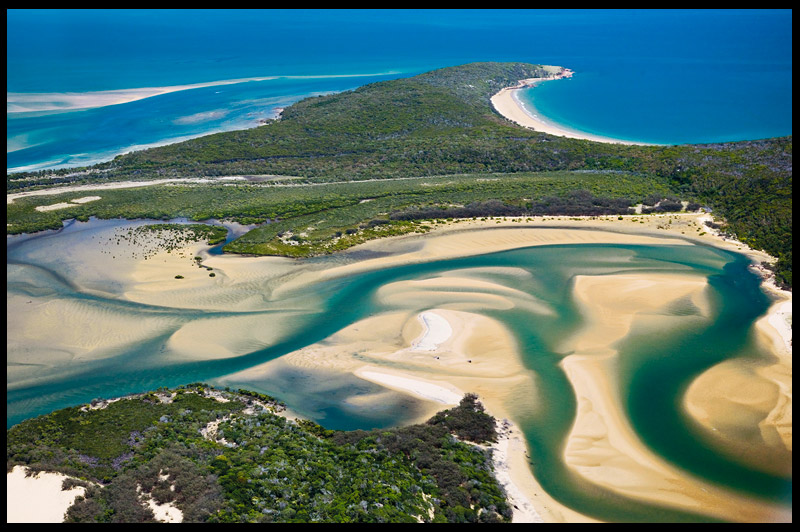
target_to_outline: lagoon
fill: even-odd
[[[600,520],[737,520],[758,515],[765,520],[773,508],[791,507],[791,453],[778,444],[731,432],[720,440],[684,406],[688,397],[703,407],[703,397],[686,391],[699,376],[712,375],[722,363],[769,366],[774,359],[753,326],[771,304],[742,254],[667,238],[653,238],[646,244],[591,243],[543,245],[443,259],[403,260],[422,250],[420,238],[377,244],[377,250],[302,260],[207,255],[218,277],[186,273],[185,286],[170,277],[154,281],[193,259],[169,257],[168,268],[130,257],[116,239],[131,221],[76,222],[60,232],[8,237],[7,288],[9,311],[7,426],[34,415],[90,400],[199,381],[255,390],[279,397],[298,413],[334,429],[386,427],[417,421],[439,406],[360,378],[346,368],[365,366],[453,383],[463,389],[482,368],[517,368],[495,376],[512,395],[485,384],[487,403],[519,425],[526,438],[533,472],[544,490],[566,507]],[[624,486],[596,480],[603,464],[586,465],[601,450],[587,446],[581,434],[599,427],[585,409],[591,403],[595,409],[613,406],[650,455],[670,471],[688,471],[703,484],[730,494],[730,501],[748,500],[737,517],[713,494],[702,512],[664,498],[664,504],[626,493]],[[447,352],[417,353],[411,359],[400,352],[416,315],[430,310],[497,323],[493,338],[476,339],[462,348],[473,358],[450,366],[436,366],[433,357]],[[756,419],[768,415],[771,383],[755,376],[747,383],[767,390],[753,400]],[[608,391],[597,395],[584,378],[598,368]],[[559,229],[494,230],[495,240]],[[743,459],[737,452],[735,437],[743,437],[754,451]],[[622,324],[601,322],[610,309],[629,321]],[[626,290],[608,288],[622,279]],[[651,483],[655,474],[639,475]]]

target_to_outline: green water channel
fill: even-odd
[[[632,428],[652,450],[676,466],[706,480],[763,499],[791,506],[791,480],[756,471],[723,455],[698,438],[679,406],[684,391],[693,378],[721,360],[740,356],[763,357],[752,337],[753,322],[765,313],[770,302],[759,288],[759,279],[748,271],[746,257],[706,246],[580,244],[531,247],[471,257],[404,265],[361,273],[301,287],[280,301],[272,300],[261,312],[266,328],[276,313],[286,312],[286,300],[314,302],[294,308],[293,329],[269,347],[230,359],[193,362],[167,363],[171,331],[101,360],[80,363],[31,383],[7,382],[7,427],[36,415],[99,397],[108,397],[201,381],[209,383],[320,341],[363,318],[400,309],[382,302],[375,293],[389,283],[430,278],[449,272],[487,268],[480,275],[491,281],[529,294],[553,312],[536,314],[520,305],[506,310],[482,311],[508,326],[516,340],[526,366],[536,374],[536,386],[511,406],[512,414],[528,440],[532,468],[538,481],[555,499],[583,514],[607,521],[710,521],[708,516],[683,512],[627,498],[576,477],[563,462],[563,447],[576,416],[576,397],[559,363],[568,353],[558,351],[565,340],[583,325],[571,291],[576,275],[606,275],[636,272],[682,273],[707,278],[712,310],[711,318],[692,317],[691,304],[672,308],[675,316],[689,316],[684,325],[659,334],[631,334],[619,344],[619,373],[616,377]],[[289,372],[271,381],[241,384],[278,397],[292,409],[309,416],[329,428],[346,429],[385,427],[406,423],[420,413],[420,402],[398,393],[380,407],[359,407],[346,399],[383,390],[376,385],[353,377],[309,373],[296,374]],[[150,306],[79,290],[69,279],[75,264],[59,262],[57,254],[40,252],[36,238],[8,242],[7,292],[37,297],[73,298],[137,317],[164,315],[174,319],[177,329],[193,320],[232,316],[238,313]],[[531,275],[508,275],[496,267],[523,269]],[[431,307],[428,299],[417,308],[402,306],[402,310],[421,311]],[[316,261],[347,261],[347,255]]]

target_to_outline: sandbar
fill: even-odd
[[[258,77],[234,79],[172,86],[136,88],[87,92],[39,93],[7,93],[7,113],[63,111],[94,108],[127,103],[155,96],[186,90],[208,87],[276,79],[272,77]]]
[[[791,515],[783,508],[749,498],[692,477],[656,455],[640,440],[627,420],[614,376],[617,356],[616,343],[627,335],[633,326],[663,332],[685,320],[701,320],[709,317],[710,303],[706,300],[706,278],[672,274],[643,273],[635,274],[576,277],[574,294],[586,319],[586,326],[566,342],[565,350],[572,352],[561,363],[577,396],[578,412],[564,451],[565,461],[570,468],[590,481],[630,497],[691,511],[699,511],[728,520],[748,522],[791,521]],[[689,299],[698,311],[698,315],[676,316],[666,312],[671,302]]]
[[[350,262],[319,263],[276,257],[209,256],[200,243],[149,258],[131,258],[123,253],[92,255],[91,269],[76,272],[75,285],[89,291],[96,276],[106,276],[119,282],[115,297],[152,306],[241,313],[187,322],[169,337],[170,357],[191,360],[240,356],[275,342],[292,325],[292,316],[258,314],[271,308],[269,302],[291,296],[295,288],[319,281],[396,265],[460,257],[529,246],[561,244],[708,244],[745,254],[756,263],[775,260],[732,239],[725,240],[703,224],[708,215],[685,213],[584,218],[542,217],[469,220],[440,224],[427,235],[408,235],[368,242],[356,249],[381,252],[375,258]],[[386,388],[388,393],[408,394],[429,405],[420,410],[420,421],[451,403],[460,392],[476,392],[492,416],[513,420],[513,399],[531,391],[537,377],[522,364],[513,339],[504,325],[480,313],[486,309],[524,305],[535,313],[546,314],[551,309],[527,294],[496,282],[479,269],[449,271],[427,279],[392,282],[377,292],[398,309],[357,322],[321,342],[226,378],[239,384],[287,367],[365,378]],[[786,520],[786,515],[718,488],[705,492],[708,486],[682,475],[643,447],[626,423],[609,377],[616,339],[626,336],[635,317],[622,311],[626,304],[642,311],[636,319],[655,326],[669,322],[658,306],[679,296],[689,298],[698,310],[698,319],[707,314],[704,278],[680,275],[665,277],[644,274],[580,280],[580,305],[588,315],[608,318],[569,340],[584,352],[565,359],[564,368],[579,397],[575,432],[567,446],[570,466],[593,481],[628,495],[691,509],[701,501],[700,511],[740,520]],[[55,353],[65,349],[63,356],[36,361],[55,372],[67,369],[75,357],[88,360],[112,355],[116,346],[140,341],[175,326],[174,318],[158,316],[132,324],[121,315],[47,297],[34,297],[30,305],[16,296],[9,299],[9,358],[27,364],[31,339],[37,337],[36,351]],[[525,442],[518,433],[508,443],[505,457],[515,484],[543,521],[584,521],[591,520],[551,499],[529,471]],[[765,283],[765,290],[790,304],[774,305],[762,326],[766,348],[790,347],[791,295]],[[788,393],[773,422],[785,446],[788,416],[789,446],[791,430],[791,369],[788,365]],[[20,366],[9,374],[9,386],[35,378],[41,367]],[[288,300],[285,309],[300,313],[314,310],[315,300]],[[505,275],[529,276],[524,270],[498,268]],[[199,255],[204,266],[213,267],[214,277],[192,262]],[[768,377],[777,385],[786,386],[785,363],[780,378]],[[585,439],[596,432],[598,445],[588,445]],[[63,331],[63,323],[74,323],[70,331]],[[623,462],[607,459],[611,451]],[[517,519],[538,520],[532,514]],[[363,405],[378,398],[362,398]]]

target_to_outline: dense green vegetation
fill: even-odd
[[[470,211],[469,216],[497,216],[507,214],[597,214],[585,197],[613,199],[617,204],[613,212],[627,212],[629,206],[644,202],[651,205],[669,195],[669,188],[663,180],[617,171],[568,172],[462,175],[316,184],[303,186],[270,183],[229,185],[170,185],[104,191],[100,200],[57,211],[37,211],[35,207],[73,199],[78,193],[19,198],[7,206],[8,218],[14,221],[8,232],[27,232],[52,226],[60,227],[62,217],[87,220],[89,216],[162,219],[185,217],[192,220],[227,219],[246,224],[270,223],[255,229],[227,246],[226,252],[301,256],[338,251],[372,238],[429,230],[429,226],[402,220],[467,216],[452,210],[480,204],[480,209]],[[499,202],[508,208],[498,208],[488,201]],[[582,191],[583,197],[580,202],[575,196],[577,190]],[[158,223],[151,230],[165,227]],[[411,216],[410,212],[427,214]]]
[[[164,389],[119,400],[64,409],[20,423],[7,431],[7,470],[20,463],[34,470],[60,471],[82,480],[67,482],[87,486],[87,493],[68,510],[66,517],[71,522],[154,522],[154,514],[141,500],[146,495],[160,503],[171,503],[183,512],[184,522],[509,522],[512,513],[493,474],[490,451],[463,442],[487,443],[496,439],[495,422],[473,395],[466,395],[459,406],[438,414],[425,424],[392,429],[344,432],[327,430],[309,421],[290,422],[274,413],[283,407],[271,397],[248,391],[216,390],[200,383],[172,390]]]
[[[542,173],[557,171],[623,171],[631,189],[601,194],[592,190],[591,173],[571,174],[588,182],[574,183],[571,190],[587,190],[606,199],[633,198],[639,185],[657,183],[664,193],[710,205],[740,240],[778,257],[776,280],[791,285],[792,138],[785,138],[703,145],[665,146],[630,146],[592,142],[545,135],[515,125],[500,117],[492,108],[488,98],[502,87],[513,85],[517,80],[544,75],[542,66],[517,63],[477,63],[433,71],[411,78],[374,83],[346,93],[307,98],[285,109],[281,119],[251,130],[222,133],[124,155],[88,169],[37,172],[8,175],[8,192],[65,182],[95,182],[108,180],[237,175],[282,176],[285,184],[303,185],[311,183],[457,175]],[[234,214],[252,219],[278,218],[285,222],[294,217],[331,211],[356,204],[348,193],[319,200],[308,186],[298,188],[302,209],[263,210],[244,203]],[[320,250],[314,244],[301,253],[294,244],[278,243],[271,229],[247,236],[247,242],[229,249],[251,253],[303,254]],[[50,228],[66,217],[111,214],[130,216],[133,210],[122,204],[101,212],[97,202],[46,214]],[[465,202],[498,200],[512,205],[537,196],[528,191],[512,198],[488,187]],[[44,220],[32,226],[9,211],[10,232],[45,226]],[[373,212],[363,218],[329,229],[333,234],[372,220]],[[230,213],[223,200],[223,209],[209,209],[208,218]],[[400,203],[378,212],[388,214],[398,207],[414,207],[413,203]],[[442,204],[456,201],[444,196],[437,201],[425,197],[427,203]],[[155,218],[171,217],[176,209],[164,209]],[[397,227],[392,230],[408,232],[409,227]],[[561,188],[550,195],[565,196]],[[342,218],[353,219],[357,213],[351,212]]]

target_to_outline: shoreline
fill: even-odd
[[[163,254],[157,260],[137,261],[135,270],[125,274],[109,256],[102,259],[109,269],[125,276],[124,298],[141,303],[207,309],[259,308],[257,300],[236,299],[243,283],[263,279],[267,268],[269,278],[277,280],[287,272],[297,272],[274,287],[273,295],[298,284],[406,263],[466,256],[535,245],[602,243],[708,245],[747,255],[756,264],[774,259],[737,241],[724,239],[702,223],[708,215],[696,213],[675,213],[584,218],[560,217],[506,218],[483,221],[465,220],[445,224],[424,235],[405,235],[366,242],[355,249],[392,252],[388,255],[341,265],[314,267],[281,257],[245,257],[226,255],[204,257],[203,264],[213,267],[218,277],[210,280],[205,271],[191,266],[191,257],[207,254],[195,245],[185,253],[189,258]],[[351,326],[361,333],[353,333],[346,328],[330,337],[333,341],[279,357],[282,362],[356,375],[357,370],[379,372],[383,387],[393,376],[409,378],[409,382],[394,380],[395,387],[386,393],[407,393],[414,380],[430,384],[445,383],[455,389],[474,391],[495,419],[512,419],[508,412],[509,398],[522,386],[529,386],[530,376],[520,368],[514,350],[503,343],[503,326],[481,315],[483,308],[506,308],[520,297],[511,289],[490,289],[486,282],[466,273],[423,280],[391,283],[379,295],[399,304],[413,299],[417,304],[426,292],[460,287],[474,296],[470,303],[454,303],[441,310],[432,299],[428,308],[449,322],[449,334],[437,327],[437,319],[424,319],[419,313],[375,316]],[[213,326],[209,323],[191,324],[174,336],[171,345],[177,355],[194,358],[235,356],[247,349],[251,338],[268,344],[275,339],[263,333],[252,332],[240,339],[235,331],[253,330],[253,319],[242,316]],[[506,460],[514,483],[544,521],[553,522],[592,520],[552,500],[538,484],[528,465],[526,442],[522,440],[508,442]],[[116,325],[106,317],[99,316],[105,327],[90,332],[101,342],[109,342]],[[762,281],[763,289],[781,300],[791,301],[791,294]],[[772,325],[764,331],[782,345],[790,341],[776,328]],[[38,315],[32,306],[29,314],[17,318],[21,325],[36,322]],[[364,354],[388,364],[378,369],[367,367]],[[766,320],[781,311],[785,321],[786,310],[779,301],[771,307]],[[158,330],[159,323],[144,323],[142,338]],[[433,350],[415,350],[411,347],[425,338]],[[187,276],[175,290],[173,276],[179,272]],[[443,404],[429,401],[431,413],[440,410]],[[411,371],[396,366],[398,361],[415,365]],[[483,334],[484,338],[473,341],[464,332]],[[71,309],[50,309],[68,316]],[[221,299],[222,289],[230,299]],[[502,364],[497,353],[505,353]]]
[[[502,89],[491,98],[492,107],[503,117],[523,127],[539,132],[562,137],[606,143],[630,145],[655,146],[659,144],[616,139],[574,130],[565,126],[553,123],[527,109],[523,102],[519,98],[519,90],[535,87],[543,82],[571,78],[575,72],[569,69],[563,69],[554,75],[544,78],[533,78],[521,80],[515,86]]]
[[[297,75],[276,75],[219,80],[187,84],[151,87],[128,88],[78,92],[74,91],[60,92],[7,92],[7,114],[26,113],[53,113],[97,108],[128,103],[156,96],[188,90],[253,82],[270,81],[281,79],[312,79],[374,77],[396,74],[396,70],[386,72],[359,74]]]

